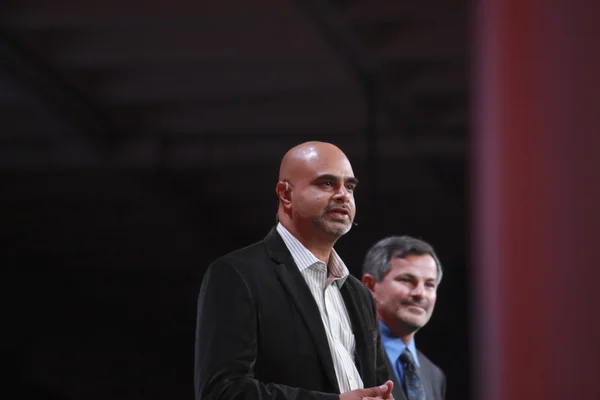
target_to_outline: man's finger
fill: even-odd
[[[383,384],[383,385],[376,387],[367,388],[363,389],[361,394],[363,398],[369,397],[373,398],[378,397],[383,398],[385,393],[388,391],[388,386],[387,384]]]
[[[394,385],[393,381],[389,380],[385,382],[385,383],[382,387],[385,385],[386,387],[386,389],[384,393],[382,393],[381,398],[386,400],[393,399],[393,397],[391,393]]]

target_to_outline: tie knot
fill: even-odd
[[[406,366],[415,367],[415,362],[413,357],[411,353],[408,348],[405,348],[405,349],[401,355],[400,354],[400,359],[402,363]]]

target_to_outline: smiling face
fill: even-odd
[[[402,258],[392,258],[390,269],[381,281],[374,281],[368,286],[372,293],[376,303],[379,319],[401,338],[406,338],[407,344],[411,339],[416,331],[427,324],[433,312],[437,296],[438,269],[435,260],[429,255],[416,255],[412,254]]]

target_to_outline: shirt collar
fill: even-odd
[[[405,345],[403,341],[384,324],[383,322],[379,321],[382,340],[383,345],[390,361],[394,364],[407,347],[412,355],[418,368],[420,366],[418,357],[414,338],[410,341],[408,345]]]
[[[301,272],[310,267],[316,264],[324,265],[324,263],[320,260],[311,252],[279,222],[276,228],[283,240],[286,246],[290,252],[297,266]],[[337,282],[339,282],[339,288],[343,285],[349,274],[349,271],[345,264],[334,249],[332,249],[328,265],[328,275],[333,275]]]

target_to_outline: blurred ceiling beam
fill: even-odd
[[[48,110],[52,110],[72,126],[77,134],[88,136],[104,154],[108,155],[114,139],[120,135],[120,128],[108,115],[83,92],[69,85],[63,77],[49,65],[26,48],[16,37],[6,30],[0,30],[0,53],[5,62],[0,65],[5,71],[41,100],[46,105]]]

